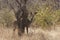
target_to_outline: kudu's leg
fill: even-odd
[[[13,31],[17,30],[16,29],[16,26],[15,25]]]
[[[28,25],[26,28],[27,33],[28,35]]]
[[[14,27],[13,31],[15,31],[17,27],[17,21],[14,21],[13,23],[13,27]]]

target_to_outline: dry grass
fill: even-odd
[[[60,31],[59,31],[60,27],[57,27],[57,29],[55,30],[48,31],[46,30],[45,31],[40,28],[37,28],[37,29],[32,29],[32,28],[29,28],[29,34],[28,35],[26,33],[23,36],[20,37],[17,34],[18,31],[17,31],[17,28],[15,32],[13,32],[13,28],[5,28],[5,27],[0,26],[0,40],[60,40]],[[59,29],[58,28],[59,28]]]

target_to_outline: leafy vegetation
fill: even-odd
[[[12,24],[12,23],[15,19],[14,20],[15,17],[12,11],[11,12],[3,13],[2,15],[2,12],[0,18],[1,16],[0,20],[0,24],[1,22],[4,26],[4,24],[7,26],[11,26]]]
[[[55,23],[60,22],[60,10],[59,9],[54,11],[51,6],[44,6],[38,9],[40,10],[36,12],[38,12],[36,16],[35,17],[35,22],[36,24],[41,26],[42,27],[52,27],[50,26],[57,24]]]
[[[27,1],[27,5],[26,5],[27,6],[27,9],[29,12],[33,12],[34,13],[35,11],[37,11],[37,15],[35,16],[35,18],[34,17],[35,21],[34,21],[38,25],[43,27],[49,27],[53,25],[60,23],[60,10],[58,5],[59,5],[59,0],[38,0],[37,2],[36,0],[29,0]],[[0,5],[1,5],[1,9],[4,10],[4,11],[2,11],[3,12],[3,14],[1,12],[0,15],[2,18],[0,18],[0,23],[9,23],[10,25],[13,20],[15,20],[13,16],[16,16],[13,13],[10,12],[9,13],[6,13],[4,11],[6,11],[6,6],[8,10],[7,11],[10,9],[10,7],[8,3],[8,1],[9,1],[9,3],[11,3],[14,8],[17,11],[18,10],[18,6],[20,6],[16,3],[16,1],[14,0],[12,1],[12,0],[10,0],[10,1],[8,0],[8,1],[4,1],[5,0],[1,1],[2,3]],[[4,4],[4,2],[6,3]],[[5,9],[3,7],[5,7]],[[18,0],[18,1],[20,1]],[[5,5],[6,4],[6,5]],[[3,5],[4,5],[4,6]]]

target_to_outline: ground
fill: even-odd
[[[32,29],[34,28],[29,28],[29,33],[27,35],[26,32],[23,36],[19,37],[17,34],[18,30],[17,32],[17,28],[15,32],[13,32],[13,28],[7,28],[0,26],[0,40],[60,40],[60,29],[59,25],[58,25],[55,30],[47,31],[49,30],[44,30],[40,28],[36,28]]]

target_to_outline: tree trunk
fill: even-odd
[[[28,12],[26,6],[27,0],[20,0],[20,3],[19,0],[15,0],[19,6],[17,6],[18,8],[16,12],[15,8],[11,5],[13,4],[9,4],[12,9],[14,10],[15,16],[17,20],[18,28],[18,34],[21,35],[24,33],[25,28],[24,24],[26,19],[27,19],[28,16]]]
[[[21,0],[21,2],[22,2],[20,6],[20,8],[16,14],[17,23],[18,23],[18,34],[21,35],[25,32],[25,27],[24,24],[26,19],[27,19],[28,16],[28,13],[27,13],[28,12],[26,8],[26,2],[27,0]],[[22,3],[23,3],[23,4]],[[23,6],[22,5],[23,5]]]

